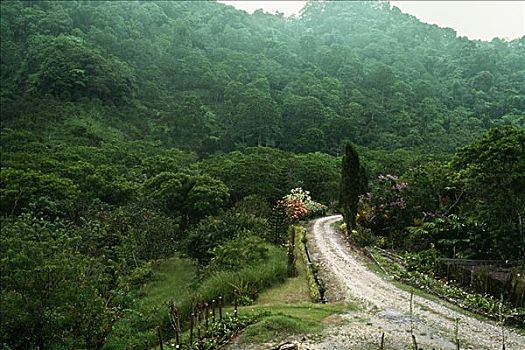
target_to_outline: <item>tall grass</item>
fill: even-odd
[[[135,291],[136,299],[128,309],[122,310],[123,316],[115,325],[105,345],[103,350],[144,348],[144,344],[154,344],[156,340],[156,328],[161,325],[163,334],[170,334],[169,321],[167,311],[167,302],[173,298],[182,307],[189,310],[191,305],[192,284],[197,275],[197,267],[191,260],[178,257],[173,257],[156,263],[152,266],[154,273],[154,278],[148,282],[137,291]]]
[[[192,311],[193,303],[199,300],[210,301],[222,296],[225,303],[232,303],[236,297],[248,295],[252,300],[261,291],[285,280],[287,276],[287,269],[286,256],[283,250],[274,246],[269,246],[268,254],[265,261],[234,271],[219,271],[202,280],[200,284],[192,290],[193,282],[197,275],[196,267],[188,259],[169,259],[154,267],[156,278],[144,286],[139,293],[137,300],[129,311],[129,315],[119,322],[104,349],[143,348],[145,344],[156,344],[156,328],[160,326],[163,334],[168,337],[173,335],[167,312],[167,301],[175,300],[179,309],[184,327]]]
[[[198,291],[199,296],[206,300],[216,299],[222,295],[224,302],[232,302],[236,296],[234,292],[241,293],[240,297],[247,296],[253,298],[261,291],[285,280],[287,276],[287,266],[285,253],[280,249],[270,245],[267,260],[261,264],[248,266],[237,271],[220,271],[211,276],[203,281]]]

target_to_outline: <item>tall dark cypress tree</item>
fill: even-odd
[[[340,190],[340,206],[347,228],[347,232],[350,233],[355,228],[358,203],[358,195],[362,192],[363,184],[361,179],[362,177],[362,171],[359,160],[359,156],[352,144],[349,141],[345,146],[345,150],[342,162],[342,172]]]

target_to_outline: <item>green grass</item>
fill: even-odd
[[[320,332],[324,326],[334,322],[329,320],[329,316],[351,310],[356,308],[350,305],[340,303],[336,304],[320,304],[309,302],[298,302],[300,303],[254,305],[240,308],[238,313],[246,313],[259,315],[259,321],[256,323],[247,327],[240,339],[241,343],[257,343],[282,340],[289,336],[304,334],[311,334]]]
[[[252,301],[257,294],[269,288],[286,280],[287,268],[286,257],[283,251],[277,247],[271,246],[266,260],[258,265],[248,266],[236,271],[220,271],[215,273],[211,276],[204,280],[198,290],[199,295],[206,300],[216,299],[221,295],[225,302],[234,302],[234,291],[236,288],[241,297],[245,296]]]
[[[354,305],[342,304],[319,304],[311,301],[307,275],[307,266],[298,251],[297,258],[297,267],[299,276],[294,278],[286,278],[286,257],[282,251],[276,248],[271,253],[269,259],[261,266],[247,267],[238,271],[221,271],[203,280],[200,285],[194,284],[198,269],[190,260],[176,257],[159,262],[153,266],[154,277],[140,289],[128,315],[117,323],[105,349],[116,349],[142,347],[146,340],[154,344],[156,337],[156,327],[167,324],[167,312],[166,303],[173,299],[184,309],[191,305],[190,301],[193,295],[198,294],[208,299],[222,294],[226,300],[231,300],[232,285],[243,283],[255,287],[260,291],[255,304],[239,307],[239,315],[255,316],[258,321],[245,329],[239,340],[243,343],[257,343],[280,340],[292,335],[315,334],[321,331],[326,324],[339,322],[341,318],[330,318],[329,316],[355,309]],[[232,313],[232,306],[226,306],[224,312]]]
[[[197,268],[191,260],[176,257],[162,261],[152,266],[154,274],[153,280],[147,283],[140,289],[139,293],[140,299],[136,302],[135,307],[139,310],[146,310],[159,305],[163,305],[170,300],[180,301],[189,298],[192,292],[192,283],[197,273]]]
[[[115,324],[104,349],[119,349],[143,347],[145,342],[153,342],[156,338],[156,327],[166,323],[167,315],[167,302],[173,300],[180,304],[187,305],[192,292],[193,281],[197,273],[197,268],[191,260],[177,257],[173,257],[157,263],[152,266],[153,274],[153,279],[148,282],[136,292],[136,298],[123,318]]]
[[[246,313],[258,315],[259,321],[247,327],[238,341],[245,344],[256,343],[273,342],[283,340],[287,337],[295,335],[320,333],[325,325],[339,321],[338,317],[333,319],[328,317],[356,309],[355,305],[341,303],[325,304],[316,303],[311,301],[309,288],[306,276],[307,267],[303,259],[298,255],[297,263],[298,277],[288,279],[284,282],[262,292],[254,305],[239,308],[240,315]]]
[[[257,299],[257,305],[286,303],[307,302],[311,301],[310,296],[308,283],[306,279],[306,266],[300,257],[298,255],[297,263],[298,277],[292,278],[288,278],[282,283],[272,288],[270,288],[262,292]]]
[[[173,300],[179,305],[183,320],[187,320],[188,315],[191,311],[192,299],[197,296],[206,300],[211,300],[223,296],[225,302],[233,301],[233,292],[234,286],[244,286],[251,290],[264,290],[286,279],[286,257],[282,250],[276,247],[271,248],[268,260],[259,266],[249,266],[237,271],[220,271],[206,278],[197,284],[195,280],[198,270],[196,265],[190,260],[176,257],[159,262],[153,266],[154,278],[135,292],[136,299],[125,316],[117,323],[105,349],[141,348],[145,343],[154,344],[156,340],[156,329],[160,326],[167,335],[172,333],[169,325],[167,303]]]

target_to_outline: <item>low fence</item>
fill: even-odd
[[[525,303],[525,270],[523,262],[511,261],[487,260],[449,259],[436,259],[435,268],[436,275],[442,277],[478,292],[492,295],[498,298],[502,296],[509,303],[517,307],[522,307]]]
[[[232,336],[240,329],[246,326],[239,316],[237,300],[234,304],[233,314],[224,313],[223,297],[220,297],[216,300],[198,302],[193,305],[191,313],[185,317],[177,305],[174,301],[170,302],[168,306],[168,313],[172,331],[176,337],[163,335],[160,327],[157,328],[157,344],[146,344],[146,349],[158,346],[159,349],[169,348],[193,350],[200,350],[215,349],[229,341]],[[181,330],[184,325],[187,331]],[[165,342],[169,339],[169,345]]]

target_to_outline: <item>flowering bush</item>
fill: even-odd
[[[308,191],[305,191],[301,188],[296,188],[291,190],[289,194],[285,196],[280,200],[278,201],[277,205],[285,210],[287,217],[292,221],[298,221],[308,216],[313,216],[322,214],[326,210],[326,206],[317,202],[313,201]]]
[[[308,214],[308,210],[305,204],[298,200],[283,199],[278,202],[278,206],[282,207],[285,211],[288,218],[293,221],[297,221],[302,219]]]
[[[397,176],[388,174],[378,176],[379,187],[374,196],[370,193],[360,196],[358,207],[357,221],[361,226],[372,229],[374,232],[381,233],[397,228],[401,229],[409,223],[407,222],[405,193],[408,188],[408,183],[399,180]]]

